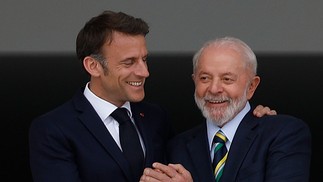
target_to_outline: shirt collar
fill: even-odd
[[[88,81],[84,90],[84,95],[91,104],[94,109],[97,113],[103,122],[117,107],[116,106],[109,102],[100,98],[93,93],[89,88],[89,83]],[[122,107],[126,108],[128,111],[129,116],[132,117],[131,107],[130,106],[130,102],[127,101]]]

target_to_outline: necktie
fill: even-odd
[[[128,115],[127,110],[126,108],[117,108],[111,115],[113,118],[119,122],[119,134],[121,146],[123,153],[128,161],[133,172],[135,177],[135,181],[139,181],[141,174],[142,176],[143,170],[143,165],[144,157],[141,145],[138,134],[133,123]]]
[[[227,140],[226,136],[225,136],[221,130],[219,130],[214,137],[213,141],[213,145],[215,145],[214,153],[214,157],[212,165],[214,170],[215,180],[217,182],[219,182],[222,175],[225,162],[227,158],[227,150],[225,144]]]

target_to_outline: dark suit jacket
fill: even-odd
[[[86,182],[109,182],[107,181],[129,182],[133,182],[133,177],[126,159],[101,120],[93,108],[83,94],[83,90],[80,90],[71,100],[56,109],[37,118],[32,122],[29,135],[30,149],[30,164],[34,181],[37,182],[75,182],[79,181]],[[164,162],[166,144],[169,139],[173,135],[173,131],[168,119],[166,112],[156,105],[140,102],[142,103],[131,103],[131,107],[134,119],[143,138],[146,149],[145,166],[151,167],[151,164],[156,161]]]
[[[222,180],[224,182],[240,181],[253,182],[261,182],[265,181],[280,182],[305,182],[309,180],[309,174],[311,155],[311,135],[308,126],[302,121],[294,117],[285,115],[267,116],[259,118],[254,117],[250,111],[244,118],[240,124],[235,134],[224,169]],[[215,181],[211,165],[210,150],[208,145],[206,124],[205,123],[179,135],[169,143],[168,152],[169,162],[176,163],[180,163],[191,172],[195,182],[210,182]]]

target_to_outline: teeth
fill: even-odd
[[[225,101],[211,100],[208,101],[211,103],[218,103],[216,104],[221,103],[225,102]]]
[[[129,82],[127,83],[133,86],[141,86],[142,84],[142,82]]]

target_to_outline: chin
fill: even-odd
[[[139,102],[143,100],[145,95],[140,95],[142,96],[131,97],[133,98],[129,99],[131,103],[132,102]]]

